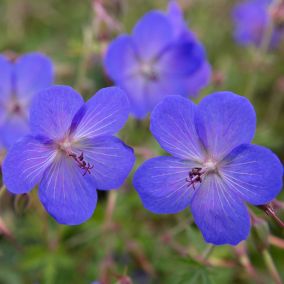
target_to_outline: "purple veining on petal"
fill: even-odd
[[[98,92],[96,96],[85,103],[80,95],[70,87],[62,86],[55,86],[39,92],[33,102],[31,108],[30,122],[31,126],[31,135],[16,143],[8,152],[3,165],[3,173],[5,184],[8,190],[16,194],[25,193],[31,190],[35,185],[39,183],[39,195],[42,203],[46,209],[60,224],[77,225],[89,219],[95,209],[97,201],[97,189],[107,190],[120,187],[132,169],[135,159],[133,150],[113,135],[123,126],[127,119],[129,110],[127,97],[121,89],[114,87],[106,88]]]

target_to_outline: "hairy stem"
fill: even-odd
[[[270,204],[267,204],[263,205],[257,206],[261,209],[269,216],[273,218],[277,223],[280,227],[284,228],[284,223],[276,214],[276,213],[273,208]]]

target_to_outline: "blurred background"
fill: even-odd
[[[143,283],[171,284],[182,283],[281,283],[284,279],[284,231],[260,209],[251,208],[254,215],[253,227],[249,240],[235,247],[223,246],[213,248],[205,243],[200,232],[194,224],[189,209],[177,215],[155,215],[145,210],[131,184],[131,175],[122,189],[107,194],[101,193],[97,208],[92,218],[82,225],[70,227],[57,224],[44,210],[38,199],[36,189],[29,195],[13,196],[5,191],[0,191],[0,284],[37,284],[92,283],[99,280],[101,284],[116,283]],[[137,20],[146,12],[153,9],[166,10],[168,1],[164,0],[92,0],[0,0],[0,52],[12,57],[31,51],[42,51],[54,61],[56,72],[56,83],[70,85],[79,91],[87,99],[99,89],[112,84],[103,71],[102,58],[109,42],[117,35],[123,32],[130,32]],[[196,101],[210,93],[219,90],[229,90],[250,98],[256,109],[258,120],[258,128],[254,142],[272,149],[284,162],[284,41],[275,49],[268,52],[238,45],[233,38],[232,8],[237,1],[215,0],[180,0],[180,4],[190,27],[205,46],[213,71],[211,84],[203,90]],[[137,157],[136,167],[150,157],[163,153],[148,130],[149,120],[141,121],[130,119],[120,135],[127,144],[134,147]],[[284,197],[282,193],[274,205],[280,218],[284,218]]]

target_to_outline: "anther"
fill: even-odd
[[[192,186],[195,191],[195,184],[199,182],[200,184],[202,181],[202,176],[204,173],[203,171],[202,173],[202,168],[196,167],[194,168],[192,168],[188,175],[188,178],[186,178],[186,182],[188,182],[188,187]]]
[[[95,168],[94,167],[94,165],[92,165],[84,160],[84,157],[83,152],[79,155],[81,156],[78,156],[74,153],[70,153],[69,156],[73,158],[77,163],[79,168],[83,169],[84,171],[83,175],[84,177],[87,173],[91,174],[91,169]]]
[[[83,161],[84,157],[83,156],[83,151],[80,156],[77,158],[81,161]]]

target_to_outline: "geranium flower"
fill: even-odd
[[[29,132],[28,120],[29,108],[31,101],[35,93],[51,85],[53,81],[53,68],[52,63],[49,58],[42,54],[38,53],[29,53],[19,57],[14,63],[4,56],[0,56],[0,126],[0,141],[6,149],[9,147],[20,138]]]
[[[106,54],[105,61],[105,68],[108,74],[115,83],[127,92],[131,106],[131,111],[136,118],[142,119],[151,111],[155,105],[168,95],[180,94],[184,96],[190,95],[191,85],[190,79],[202,69],[205,61],[207,62],[204,49],[195,37],[186,35],[182,36],[184,29],[178,31],[180,28],[174,19],[176,16],[171,13],[167,14],[157,11],[151,11],[142,17],[135,26],[131,35],[121,35],[111,43]],[[196,89],[195,87],[192,95],[196,95]]]
[[[97,189],[106,190],[120,187],[131,170],[135,160],[132,149],[127,146],[119,139],[112,135],[122,128],[128,118],[129,106],[127,98],[123,91],[115,87],[106,88],[101,90],[85,104],[79,93],[69,87],[63,86],[55,86],[40,92],[33,100],[30,111],[30,122],[31,134],[23,138],[11,147],[3,163],[3,179],[8,190],[15,194],[27,193],[39,183],[39,198],[46,209],[59,223],[71,225],[79,224],[90,218],[94,211],[97,201]]]
[[[251,45],[260,46],[263,40],[265,32],[271,23],[272,18],[269,12],[269,5],[273,2],[270,0],[248,0],[241,3],[236,4],[233,10],[233,19],[235,26],[234,37],[237,42],[242,45]],[[270,43],[270,47],[275,47],[279,42],[284,35],[284,31],[283,27],[279,26],[275,26],[272,35]]]
[[[283,168],[278,158],[269,149],[259,146],[250,144],[256,128],[256,116],[253,108],[247,99],[229,92],[219,92],[208,96],[202,100],[198,106],[186,99],[179,96],[170,96],[162,101],[153,111],[151,117],[151,131],[163,149],[172,155],[154,158],[147,161],[138,169],[134,176],[134,185],[145,207],[152,212],[160,214],[167,213],[177,213],[187,208],[191,209],[195,222],[200,229],[206,241],[217,245],[226,244],[234,245],[247,238],[250,228],[250,217],[245,202],[255,205],[264,204],[274,199],[281,190],[282,182]]]

